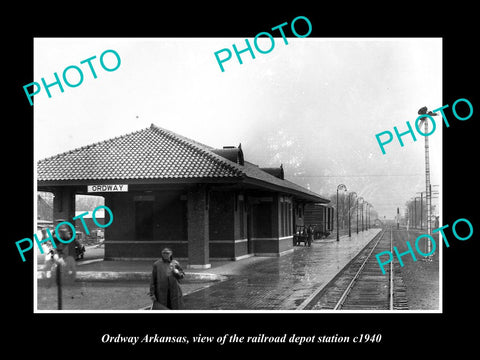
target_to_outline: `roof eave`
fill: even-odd
[[[256,179],[245,177],[243,181],[244,183],[261,187],[265,189],[274,191],[281,192],[293,195],[302,200],[305,200],[306,202],[319,203],[329,203],[329,200],[318,195],[309,194],[309,193],[299,191],[295,189],[274,184]]]
[[[45,187],[64,186],[102,185],[103,184],[119,184],[140,185],[153,184],[151,185],[185,184],[208,183],[237,183],[242,177],[203,177],[201,178],[147,178],[125,179],[120,178],[104,179],[78,179],[56,180],[37,180],[37,188]]]

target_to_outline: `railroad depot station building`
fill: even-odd
[[[255,255],[266,256],[278,256],[293,250],[293,234],[297,225],[304,225],[305,205],[325,206],[329,200],[296,184],[284,179],[283,168],[261,168],[245,160],[241,146],[215,149],[156,126],[152,126],[129,134],[86,146],[41,160],[37,165],[37,179],[38,191],[48,191],[54,193],[53,218],[71,220],[75,215],[75,194],[102,195],[114,216],[112,224],[105,229],[105,260],[136,259],[158,259],[164,246],[172,248],[175,258],[183,259],[191,268],[210,268],[210,259],[227,259],[236,260]],[[81,222],[77,219],[76,228],[82,230]]]

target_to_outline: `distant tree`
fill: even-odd
[[[47,201],[42,195],[41,197],[40,192],[37,196],[37,219],[41,220],[45,220],[52,221],[53,219],[53,201]]]
[[[37,218],[44,220],[53,220],[53,211],[54,193],[39,191],[37,197]],[[75,211],[92,211],[97,207],[105,204],[104,197],[100,196],[92,195],[76,195],[75,202]]]
[[[97,206],[104,205],[104,197],[100,196],[88,195],[76,195],[76,204],[75,202],[76,211],[90,211],[97,207]]]
[[[406,209],[407,218],[411,227],[415,226],[419,228],[426,228],[427,213],[426,204],[426,200],[424,197],[422,200],[418,199],[416,201],[412,200],[407,201],[405,205]],[[432,205],[432,210],[434,207]]]

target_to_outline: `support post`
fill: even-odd
[[[209,201],[208,188],[204,185],[198,185],[189,190],[188,195],[188,248],[189,268],[200,269],[207,269],[211,267],[209,260]]]

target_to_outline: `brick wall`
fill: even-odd
[[[169,246],[174,252],[174,256],[184,258],[188,256],[187,245],[187,202],[183,192],[179,191],[157,191],[148,193],[133,191],[128,193],[120,193],[110,194],[105,197],[105,205],[111,209],[114,215],[114,221],[109,227],[105,228],[105,258],[159,258],[162,249]],[[153,218],[151,222],[151,239],[139,238],[136,232],[136,223],[135,204],[139,201],[151,201],[153,206]]]
[[[187,198],[188,196],[188,255],[190,267],[191,266],[209,267],[209,213],[207,205],[207,190],[205,186],[201,185],[197,185],[189,190]]]
[[[210,240],[234,240],[234,193],[229,192],[214,191],[210,193],[209,206],[209,234]]]

